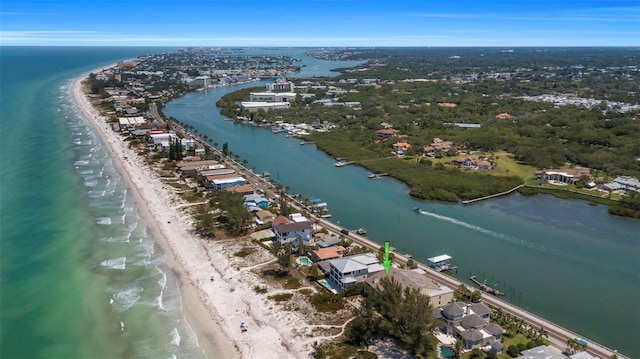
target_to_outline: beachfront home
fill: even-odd
[[[275,239],[282,245],[289,244],[293,247],[297,248],[301,239],[303,244],[308,246],[313,244],[312,231],[312,223],[308,221],[296,222],[279,224],[275,224],[275,220],[272,228],[276,237]]]
[[[404,288],[414,288],[430,298],[430,304],[436,308],[441,307],[449,303],[453,300],[453,289],[445,286],[441,286],[426,276],[426,272],[420,269],[410,270],[402,270],[394,267],[390,267],[388,274],[384,272],[378,272],[369,276],[366,280],[366,285],[365,290],[381,290],[381,286],[380,281],[384,278],[388,278],[399,284]]]
[[[441,320],[440,329],[445,333],[462,340],[465,349],[470,349],[490,346],[495,342],[500,340],[504,331],[502,327],[494,323],[489,323],[491,309],[483,303],[468,304],[460,302],[453,302],[438,309],[434,310],[435,317]],[[500,347],[496,345],[496,348]]]
[[[384,271],[384,267],[379,263],[374,253],[365,253],[331,260],[329,260],[330,269],[329,272],[329,279],[338,292],[344,292],[347,288],[356,283],[364,281],[368,276],[380,271]]]

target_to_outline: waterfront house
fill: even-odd
[[[297,248],[301,239],[303,244],[308,246],[313,244],[312,231],[312,223],[308,221],[304,221],[302,222],[296,222],[280,224],[273,224],[273,230],[276,236],[275,240],[277,240],[281,245],[290,244],[292,247]],[[275,223],[275,221],[271,223]]]
[[[246,179],[238,176],[223,178],[219,178],[211,179],[210,181],[212,188],[217,190],[220,189],[226,189],[226,188],[238,186],[246,184]]]
[[[382,278],[388,278],[399,284],[404,288],[413,288],[419,290],[421,294],[428,296],[430,299],[430,304],[434,307],[438,308],[450,303],[453,299],[453,289],[448,287],[439,285],[435,282],[427,277],[425,272],[421,269],[409,270],[402,270],[394,267],[390,267],[388,274],[384,272],[378,272],[369,276],[366,280],[366,285],[365,290],[381,290],[380,282]]]
[[[575,169],[549,169],[541,171],[536,172],[536,178],[546,181],[550,183],[559,185],[574,184],[583,176],[585,176],[588,178],[592,178],[592,177],[588,168],[579,168]]]
[[[331,236],[327,234],[321,233],[317,233],[317,235],[323,235],[321,240],[317,240],[315,245],[319,248],[326,248],[334,246],[337,246],[340,242],[340,238],[336,236]]]
[[[501,339],[504,331],[500,326],[494,323],[489,323],[491,309],[483,303],[468,304],[460,302],[453,302],[440,308],[440,313],[435,313],[441,322],[440,329],[445,333],[462,340],[465,349],[470,349],[490,346],[495,342]]]
[[[379,263],[376,257],[373,253],[366,253],[330,260],[329,261],[330,268],[329,273],[329,279],[338,292],[344,292],[347,288],[356,283],[364,281],[368,276],[380,271],[384,271],[384,267]]]

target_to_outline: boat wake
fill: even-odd
[[[422,210],[416,210],[418,213],[457,225],[482,233],[486,235],[513,243],[519,244],[530,248],[534,248],[543,249],[543,247],[535,245],[536,244],[530,242],[497,232],[472,224],[453,218]]]

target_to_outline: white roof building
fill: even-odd
[[[335,259],[329,261],[330,267],[329,279],[334,285],[338,292],[344,292],[347,288],[356,283],[364,281],[369,275],[384,270],[384,266],[379,263],[376,257],[373,253],[365,253],[362,254]]]

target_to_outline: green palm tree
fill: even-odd
[[[462,358],[462,357],[464,350],[464,346],[461,340],[457,340],[455,344],[452,349],[454,357],[454,358],[458,359]]]

